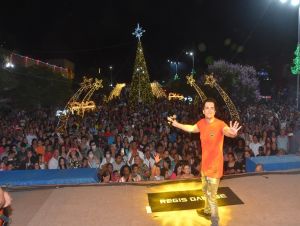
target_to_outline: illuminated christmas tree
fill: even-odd
[[[144,57],[142,45],[140,39],[142,35],[145,31],[138,25],[133,34],[134,35],[138,38],[138,43],[137,47],[136,56],[133,73],[130,89],[129,96],[129,102],[131,106],[134,106],[140,103],[141,104],[149,104],[153,103],[154,99],[154,98],[151,87],[148,70],[147,69],[146,62]]]

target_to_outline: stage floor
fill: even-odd
[[[148,201],[147,193],[168,191],[191,190],[201,188],[201,182],[195,181],[181,181],[164,184],[112,185],[48,188],[28,190],[10,191],[13,198],[13,205],[12,226],[83,226],[81,225],[90,226],[100,225],[111,226],[177,226],[210,225],[210,222],[198,216],[195,210],[190,210],[154,213],[147,213],[146,208]],[[245,204],[238,205],[219,207],[220,221],[220,225],[239,226],[265,226],[267,225],[278,226],[286,225],[291,226],[298,226],[300,221],[300,173],[290,174],[267,174],[238,177],[222,180],[220,186],[223,187],[230,187],[234,192]]]

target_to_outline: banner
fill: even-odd
[[[154,212],[174,211],[183,210],[198,209],[204,207],[204,203],[205,197],[202,190],[189,190],[185,191],[166,192],[158,193],[148,193],[148,198],[150,207],[153,213]],[[240,204],[244,204],[234,192],[228,187],[219,187],[217,197],[218,206],[235,205]]]

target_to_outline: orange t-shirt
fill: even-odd
[[[197,122],[197,126],[200,132],[200,138],[202,150],[202,164],[201,170],[204,175],[209,177],[216,178],[221,178],[223,174],[223,145],[224,139],[223,128],[227,126],[225,122],[216,118],[215,118],[213,122],[209,123],[206,119],[202,119]]]
[[[36,149],[36,153],[39,154],[44,155],[45,153],[45,147],[43,146],[37,146]]]

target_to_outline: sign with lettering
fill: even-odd
[[[149,204],[151,208],[152,212],[176,211],[181,210],[198,209],[204,207],[204,203],[205,197],[202,190],[189,190],[185,191],[164,192],[160,193],[148,193]],[[244,204],[235,193],[228,187],[219,187],[217,197],[218,206],[235,205],[240,204]]]

